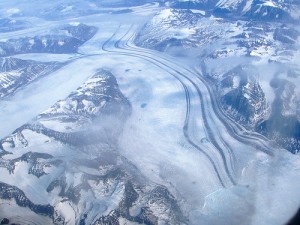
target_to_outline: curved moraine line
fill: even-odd
[[[190,69],[179,65],[184,69],[188,71],[191,74],[198,80],[204,84],[209,92],[212,102],[212,106],[215,112],[224,125],[227,129],[230,135],[239,141],[247,145],[253,146],[258,150],[263,152],[271,156],[274,154],[270,149],[274,148],[274,146],[271,146],[268,139],[264,136],[258,133],[249,131],[242,126],[237,123],[224,112],[221,107],[219,102],[213,93],[215,91],[217,91],[213,89],[213,84],[202,76],[202,72],[197,68]],[[127,47],[123,49],[131,49],[135,51],[154,56],[172,63],[169,58],[165,57],[163,53],[159,56],[155,54],[155,51],[138,47],[132,44],[135,38],[135,34],[122,46]],[[174,62],[174,66],[178,66]]]
[[[211,103],[214,110],[218,117],[226,128],[229,134],[238,141],[247,145],[250,145],[254,147],[258,150],[263,152],[271,156],[274,154],[270,149],[274,148],[274,146],[271,146],[268,139],[264,136],[258,133],[249,131],[242,126],[237,123],[224,112],[221,107],[219,102],[213,93],[215,91],[212,84],[208,81],[201,75],[203,73],[196,68],[191,69],[184,67],[180,65],[182,69],[186,70],[198,80],[204,84],[209,93],[211,99]],[[134,50],[135,52],[139,52],[144,54],[148,54],[157,57],[170,63],[172,63],[169,58],[164,57],[162,52],[160,56],[156,55],[154,50],[146,49],[138,47],[132,44],[135,38],[135,34],[123,45],[123,49],[129,50],[130,49]],[[179,66],[177,65],[173,63],[174,66]]]
[[[248,146],[252,146],[257,150],[272,156],[273,152],[270,150],[274,148],[265,137],[254,132],[250,132],[234,121],[221,109],[220,104],[213,93],[213,89],[211,85],[201,74],[201,71],[195,69],[190,69],[180,65],[180,69],[184,69],[186,73],[181,72],[177,69],[174,68],[179,67],[162,54],[158,55],[152,50],[140,48],[132,44],[136,34],[133,30],[133,26],[131,26],[123,36],[113,43],[113,47],[118,50],[121,49],[123,54],[128,54],[152,61],[152,63],[166,67],[174,71],[176,75],[169,73],[179,81],[185,90],[187,96],[189,96],[189,90],[184,83],[186,81],[192,84],[196,90],[200,99],[202,116],[203,118],[204,128],[208,138],[222,157],[224,167],[229,178],[233,184],[237,184],[233,178],[235,173],[234,164],[236,160],[234,153],[234,147],[223,138],[219,131],[210,127],[216,127],[215,123],[210,124],[207,118],[208,118],[213,122],[216,116],[231,137],[240,142]],[[202,148],[190,139],[189,131],[190,103],[187,101],[188,108],[185,122],[183,128],[184,135],[189,143],[195,148],[203,153],[212,162],[212,157]],[[205,101],[210,104],[212,110],[208,110],[203,104],[203,96],[198,84],[189,78],[192,77],[206,89],[209,95],[209,101]],[[117,34],[118,30],[104,45],[102,50],[106,51],[113,52],[120,54],[120,52],[111,49],[112,44],[111,42]],[[214,162],[212,163],[215,169],[217,168]],[[217,172],[219,179],[220,179],[219,172]],[[224,185],[224,182],[220,182]]]
[[[200,106],[202,115],[205,115],[202,96],[200,90],[194,82],[181,72],[173,68],[173,64],[171,67],[172,62],[164,63],[152,57],[140,54],[134,52],[120,47],[120,43],[125,37],[129,35],[131,31],[133,26],[131,26],[123,36],[116,41],[112,41],[116,36],[120,28],[103,44],[102,49],[103,51],[112,53],[141,58],[157,66],[166,71],[180,82],[185,92],[186,97],[186,101],[187,107],[186,116],[183,128],[183,133],[188,143],[194,148],[201,152],[211,163],[219,179],[222,186],[226,186],[227,181],[228,177],[231,184],[237,184],[234,178],[234,171],[233,167],[234,161],[232,152],[226,156],[223,152],[221,148],[213,136],[216,135],[210,129],[210,127],[205,119],[206,116],[203,116],[204,128],[206,135],[210,140],[216,148],[222,159],[221,163],[224,167],[227,174],[226,180],[225,177],[221,178],[221,173],[220,168],[218,169],[219,162],[215,162],[216,157],[212,156],[210,152],[201,147],[194,141],[192,139],[189,132],[190,116],[191,107],[190,100],[190,93],[195,92],[194,90],[189,90],[195,88],[200,100],[201,105]],[[115,50],[118,49],[124,50],[121,52]],[[230,161],[230,166],[226,165]],[[192,85],[192,87],[188,86]]]
[[[152,57],[148,57],[157,62],[172,70],[174,70],[177,74],[185,79],[195,88],[199,98],[200,99],[202,116],[204,125],[203,126],[206,136],[212,142],[214,146],[221,156],[224,164],[225,169],[232,183],[236,185],[236,183],[230,173],[235,171],[233,167],[236,160],[233,152],[229,145],[222,140],[223,149],[224,147],[229,153],[231,171],[229,170],[226,163],[227,159],[222,149],[219,145],[215,138],[216,134],[212,130],[209,125],[208,121],[206,119],[208,114],[205,109],[203,102],[203,96],[197,84],[186,75],[182,72],[177,69],[173,69],[177,66],[173,62],[158,55],[153,55]],[[135,32],[125,41],[122,47],[120,44],[127,34],[131,33],[129,29],[128,31],[122,38],[115,42],[114,47],[117,48],[130,51],[130,48],[141,53],[147,53],[147,51],[137,50],[130,47],[128,43],[130,40],[134,40]],[[200,147],[192,141],[188,133],[189,122],[187,120],[183,128],[185,136],[189,143],[196,149],[200,150]],[[163,59],[167,62],[164,63],[155,58]],[[184,67],[181,68],[186,69],[190,73],[192,72]],[[216,130],[219,136],[221,134]],[[144,54],[143,57],[147,57]],[[177,76],[176,79],[180,79]]]

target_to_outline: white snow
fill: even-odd
[[[57,210],[58,214],[63,216],[64,219],[66,224],[76,224],[76,216],[75,209],[74,209],[69,201],[63,201],[65,202],[60,202],[55,206],[55,210]]]
[[[166,20],[167,18],[171,19],[170,18],[174,16],[174,15],[171,9],[166,9],[164,10],[163,10],[157,15],[153,18],[153,22],[154,24],[158,23],[157,24],[161,22],[162,20]]]
[[[187,38],[196,33],[196,30],[192,28],[182,28],[180,29],[172,31],[174,32],[174,37],[176,37],[178,39],[183,39]]]
[[[60,11],[62,12],[67,12],[72,10],[73,8],[73,6],[71,5],[66,7],[62,10]]]
[[[206,15],[206,12],[202,10],[191,9],[192,12],[196,14],[200,14],[204,16]]]
[[[80,24],[80,22],[70,22],[69,24],[72,26],[79,26]]]
[[[261,5],[273,7],[277,7],[277,5],[272,1],[266,1]]]
[[[49,218],[45,216],[39,215],[33,212],[29,209],[25,207],[21,207],[16,204],[14,200],[5,200],[1,199],[0,206],[0,215],[9,215],[10,224],[11,223],[15,224],[30,225],[35,224],[52,225],[53,223],[52,219]]]
[[[250,0],[246,1],[246,2],[245,6],[242,11],[244,13],[245,13],[249,11],[250,10],[253,3],[253,0]]]
[[[0,136],[4,137],[20,126],[28,121],[46,108],[50,107],[52,105],[57,101],[65,97],[79,86],[96,72],[99,68],[99,64],[95,64],[95,61],[101,60],[101,56],[89,57],[82,59],[78,59],[48,76],[30,84],[21,90],[15,95],[8,100],[0,102],[0,122],[5,129],[0,130]],[[78,69],[74,72],[74,65]]]
[[[34,45],[35,41],[34,39],[30,39],[29,42],[31,45]]]
[[[7,9],[6,12],[7,16],[12,16],[21,12],[20,9],[16,8],[9,8],[11,9]]]
[[[58,40],[58,45],[61,46],[62,46],[66,43],[64,41],[60,40],[59,42]]]
[[[199,220],[210,224],[222,224],[229,220],[231,225],[240,224],[243,219],[251,224],[284,224],[299,206],[299,182],[299,157],[274,148],[275,156],[269,156],[263,153],[258,153],[254,147],[241,143],[232,137],[222,122],[215,114],[207,88],[198,78],[186,70],[187,65],[182,65],[177,58],[143,49],[131,50],[130,54],[125,50],[114,48],[114,43],[122,37],[125,44],[129,36],[135,34],[137,26],[129,29],[136,18],[127,13],[126,18],[118,15],[105,15],[105,22],[99,15],[75,18],[81,23],[86,22],[98,26],[99,31],[93,39],[80,48],[81,58],[73,59],[78,55],[30,54],[17,56],[21,58],[41,59],[46,61],[55,60],[64,61],[75,59],[59,70],[42,79],[31,84],[9,99],[0,102],[0,136],[5,136],[75,90],[94,74],[100,68],[106,68],[114,73],[121,89],[132,105],[132,114],[126,124],[119,141],[120,153],[136,166],[150,181],[167,186],[174,196],[178,197],[180,205],[193,224],[199,224]],[[2,180],[19,187],[36,203],[54,202],[53,193],[49,194],[44,190],[51,180],[51,174],[39,179],[32,175],[28,176],[28,166],[24,163],[18,163],[15,174],[9,174],[6,169],[0,168]],[[179,76],[178,71],[192,79],[203,95],[203,101],[200,101],[195,87],[180,75],[190,94],[191,106],[189,128],[191,139],[210,154],[227,186],[222,189],[211,163],[199,150],[192,147],[184,136],[183,129],[186,112],[186,97],[182,85],[173,75]],[[14,156],[38,149],[39,152],[50,152],[61,157],[78,154],[74,150],[51,142],[46,145],[42,143],[50,140],[44,136],[25,129],[24,134],[29,140],[30,147],[17,146]],[[238,186],[229,185],[220,154],[208,138],[201,111],[201,103],[206,113],[208,123],[216,141],[221,145],[228,165],[232,156],[226,149],[225,144],[230,146],[237,160],[234,164]],[[103,204],[97,208],[98,212],[106,212],[117,206],[124,191],[120,183],[112,196],[103,197]],[[57,203],[56,208],[65,215],[70,225],[75,223],[76,212],[69,201]],[[220,71],[230,64],[241,63],[244,59],[237,50],[237,56],[220,62]],[[45,126],[63,130],[68,125],[50,121],[42,121]],[[263,57],[272,51],[263,47],[254,50],[251,54]],[[179,33],[181,38],[191,35],[196,31],[189,28],[182,28]],[[172,11],[168,9],[163,11],[158,23],[173,16]],[[107,44],[110,52],[101,51],[101,45],[111,37],[113,42]],[[268,81],[270,77],[261,77],[263,88],[270,89]],[[68,178],[69,182],[79,183],[80,175]],[[103,190],[99,184],[91,183],[100,194]],[[211,22],[207,26],[216,26],[217,18],[211,17]],[[102,80],[96,78],[89,81],[87,85],[91,85]],[[234,77],[233,82],[234,88],[240,83],[239,78]],[[89,101],[82,101],[87,108],[93,107]],[[89,193],[80,193],[89,200]],[[251,0],[243,10],[249,10]],[[51,168],[56,176],[61,172]],[[271,1],[265,1],[267,5],[275,4]],[[83,54],[100,54],[89,57]],[[60,101],[61,107],[66,106],[65,102]],[[270,92],[267,98],[272,99]],[[234,51],[229,48],[230,55]],[[257,143],[263,141],[258,138]],[[256,65],[261,65],[259,60]],[[163,61],[165,65],[158,63]],[[8,147],[7,142],[4,147]],[[124,218],[123,223],[127,222]]]
[[[33,60],[43,62],[55,62],[53,61],[63,62],[75,59],[80,57],[80,55],[78,54],[57,54],[39,53],[31,53],[29,54],[24,54],[14,55],[14,58],[17,58],[25,60]]]
[[[50,139],[49,137],[42,134],[39,134],[30,130],[26,130],[28,129],[24,130],[23,129],[22,134],[27,138],[28,142],[28,146],[32,146],[36,147],[40,145],[42,145],[47,142],[51,140]]]
[[[231,87],[235,88],[238,88],[240,83],[240,76],[234,76],[233,79],[233,86]]]
[[[232,9],[236,10],[238,8],[240,4],[243,0],[220,0],[216,5],[219,7],[223,8]]]
[[[46,48],[47,44],[47,39],[43,38],[42,41],[42,43]]]

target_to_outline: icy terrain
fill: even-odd
[[[67,225],[79,224],[177,224],[284,225],[300,207],[300,185],[299,130],[300,125],[299,88],[300,67],[298,63],[300,32],[294,11],[300,4],[281,1],[147,1],[122,1],[68,0],[63,2],[34,0],[30,1],[2,0],[0,6],[0,84],[0,218],[7,218],[11,224],[48,224]],[[258,14],[255,21],[248,22],[251,12]],[[278,21],[270,22],[274,16]]]

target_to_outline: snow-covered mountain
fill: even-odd
[[[28,60],[23,60],[15,58],[7,57],[9,58],[0,58],[0,98],[4,97],[13,93],[18,89],[23,87],[34,80],[43,76],[51,72],[60,67],[60,63],[54,62],[47,63],[43,62],[39,62]]]
[[[106,13],[119,13],[126,12],[131,6],[132,8],[142,6],[146,4],[154,4],[161,1],[143,0],[100,0],[75,0],[55,1],[47,2],[40,0],[32,0],[30,5],[25,1],[16,2],[14,1],[5,1],[0,2],[0,17],[6,20],[12,17],[11,20],[15,21],[19,21],[18,17],[24,18],[25,17],[32,17],[30,18],[39,17],[48,20],[54,21],[64,19],[71,19],[76,17],[99,14]],[[34,7],[27,7],[31,5],[34,5]]]
[[[285,224],[299,207],[300,183],[299,179],[300,123],[300,49],[299,2],[290,0],[113,0],[66,0],[62,1],[26,0],[1,0],[0,5],[0,224],[45,225],[123,225],[127,224],[168,225],[223,225],[224,221],[230,225]]]
[[[222,79],[217,87],[219,92],[220,99],[223,109],[237,121],[247,127],[253,128],[257,123],[261,121],[268,116],[268,107],[264,92],[256,78],[255,69],[248,66],[239,66],[222,75]]]
[[[25,224],[34,224],[41,220],[56,224],[113,224],[119,221],[154,224],[165,222],[173,224],[184,219],[174,197],[168,191],[165,187],[152,183],[144,177],[140,173],[127,159],[118,154],[117,140],[126,119],[130,113],[130,105],[126,98],[120,93],[116,80],[110,72],[101,70],[65,99],[58,102],[29,123],[19,128],[10,136],[1,140],[1,160],[0,165],[2,172],[0,187],[0,198],[6,200],[5,207],[13,207],[18,209],[18,213],[10,216],[12,222]],[[23,176],[27,176],[27,184],[20,182],[16,179],[9,179]],[[50,204],[34,204],[37,194],[40,202],[50,202]],[[37,214],[36,218],[28,218],[29,210]],[[23,221],[17,218],[21,216],[28,219]]]
[[[186,0],[180,1],[168,1],[166,4],[176,8],[199,9],[203,9],[211,11],[214,14],[223,17],[232,18],[237,17],[247,19],[263,21],[299,21],[300,16],[299,11],[300,5],[298,1],[283,0],[232,0],[226,1],[222,0],[206,1],[197,0],[191,1]]]
[[[23,29],[30,26],[30,24],[21,20],[17,20],[8,18],[4,18],[0,19],[0,32],[9,32]]]
[[[12,39],[4,40],[0,41],[0,56],[8,56],[16,54],[31,53],[76,53],[79,46],[80,46],[92,37],[93,37],[96,31],[96,28],[82,24],[68,24],[57,29],[51,30],[48,34],[40,36],[27,37],[23,37],[16,39]]]
[[[279,104],[274,98],[278,90],[271,85],[272,78],[276,77],[280,73],[285,83],[299,82],[299,66],[296,62],[299,52],[299,27],[285,24],[260,21],[230,20],[213,16],[208,16],[204,11],[184,9],[168,9],[163,10],[156,15],[147,23],[136,37],[135,42],[139,46],[167,52],[174,55],[182,55],[181,48],[185,48],[187,53],[184,57],[197,55],[202,72],[218,90],[218,97],[223,109],[231,117],[244,126],[259,131],[292,152],[299,152],[299,144],[282,144],[286,142],[300,143],[297,127],[292,126],[291,130],[285,134],[284,142],[277,138],[283,128],[279,126],[269,126],[263,129],[256,128],[261,122],[269,120],[270,115],[274,115],[275,105],[282,104],[287,107],[282,107],[282,111],[273,118],[285,118],[284,120],[291,121],[287,124],[299,123],[299,111],[295,110],[299,107],[299,92],[295,91],[288,97],[278,97]],[[239,1],[229,2],[218,2],[218,5],[231,9],[228,4],[239,3]],[[281,69],[264,72],[265,68],[270,64]],[[293,104],[293,120],[286,118]],[[292,70],[294,75],[288,75]],[[292,104],[290,98],[294,99]]]

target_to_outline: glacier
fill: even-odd
[[[94,225],[107,224],[228,224],[232,225],[249,224],[286,224],[299,209],[300,183],[300,133],[300,65],[298,61],[300,49],[299,3],[290,1],[240,0],[224,1],[152,0],[128,1],[120,0],[108,1],[86,0],[48,1],[2,0],[0,6],[0,221],[16,224]]]

